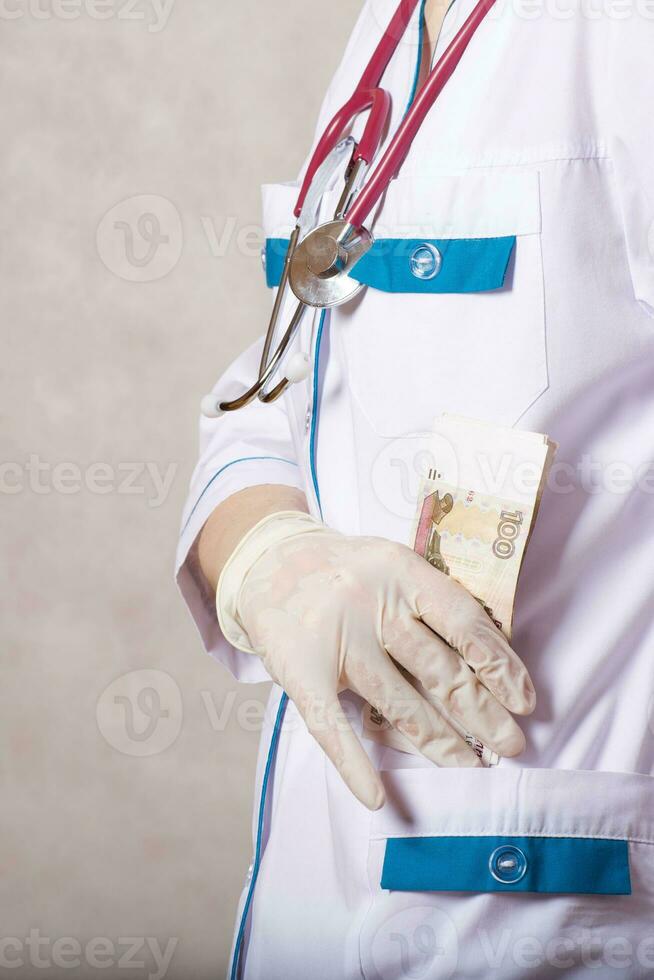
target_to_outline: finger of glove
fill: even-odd
[[[385,803],[385,792],[380,776],[353,730],[335,693],[327,688],[324,692],[310,691],[298,684],[290,684],[286,689],[305,722],[309,731],[333,764],[354,796],[370,810],[378,810]]]
[[[416,690],[395,666],[385,650],[381,649],[364,660],[348,657],[348,681],[353,690],[366,700],[424,756],[439,766],[480,767],[481,762],[475,753],[441,715]]]
[[[394,659],[418,680],[429,693],[434,696],[447,712],[451,712],[464,728],[501,756],[512,757],[519,755],[525,748],[525,739],[522,731],[510,713],[479,680],[459,655],[421,621],[408,617],[389,625],[384,632],[384,641]]]
[[[415,614],[458,651],[487,689],[512,713],[520,715],[532,714],[536,704],[536,696],[533,684],[525,666],[480,604],[465,588],[416,555],[413,577],[415,588]]]

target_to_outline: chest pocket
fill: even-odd
[[[374,228],[375,245],[352,273],[370,288],[349,304],[333,312],[332,329],[339,337],[354,399],[378,436],[393,437],[430,427],[433,417],[443,410],[512,426],[548,386],[545,328],[539,183],[537,171],[472,171],[454,176],[412,176],[394,181]]]

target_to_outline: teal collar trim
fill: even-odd
[[[431,239],[378,239],[370,251],[357,263],[352,272],[353,278],[367,286],[389,293],[418,293],[431,294],[484,292],[503,288],[510,260],[516,241],[515,235],[493,238]],[[266,241],[266,277],[269,288],[278,286],[281,280],[288,243],[286,239],[273,238]],[[433,273],[430,278],[420,272],[425,272],[425,266],[419,261],[433,256]]]
[[[525,892],[570,894],[631,895],[628,841],[588,838],[502,837],[479,837],[436,837],[392,838],[387,840],[381,883],[381,889],[412,892]]]

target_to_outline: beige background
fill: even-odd
[[[268,302],[258,258],[259,184],[295,177],[310,139],[320,101],[358,11],[359,0],[248,2],[159,0],[5,0],[0,4],[1,258],[2,347],[0,508],[2,563],[0,734],[2,749],[0,829],[0,941],[0,976],[159,977],[146,938],[165,946],[177,939],[168,978],[218,978],[226,969],[235,905],[250,858],[250,813],[258,724],[242,712],[251,698],[264,703],[266,690],[239,688],[204,655],[171,579],[180,509],[195,454],[197,403],[225,365],[261,331]],[[158,491],[152,473],[168,474],[169,487]],[[127,936],[138,940],[139,950],[128,955]]]

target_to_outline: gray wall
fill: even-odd
[[[153,953],[177,939],[168,978],[218,978],[226,967],[236,899],[248,864],[252,783],[258,734],[251,699],[263,705],[266,689],[240,689],[205,656],[171,580],[180,511],[195,453],[197,403],[229,360],[261,332],[268,306],[258,258],[259,184],[295,177],[310,140],[320,101],[358,11],[359,0],[226,2],[218,0],[106,0],[4,0],[0,3],[1,267],[0,521],[2,557],[0,723],[3,798],[0,813],[0,940],[0,974],[22,977],[161,977]],[[128,936],[138,940],[139,951],[128,955]]]

